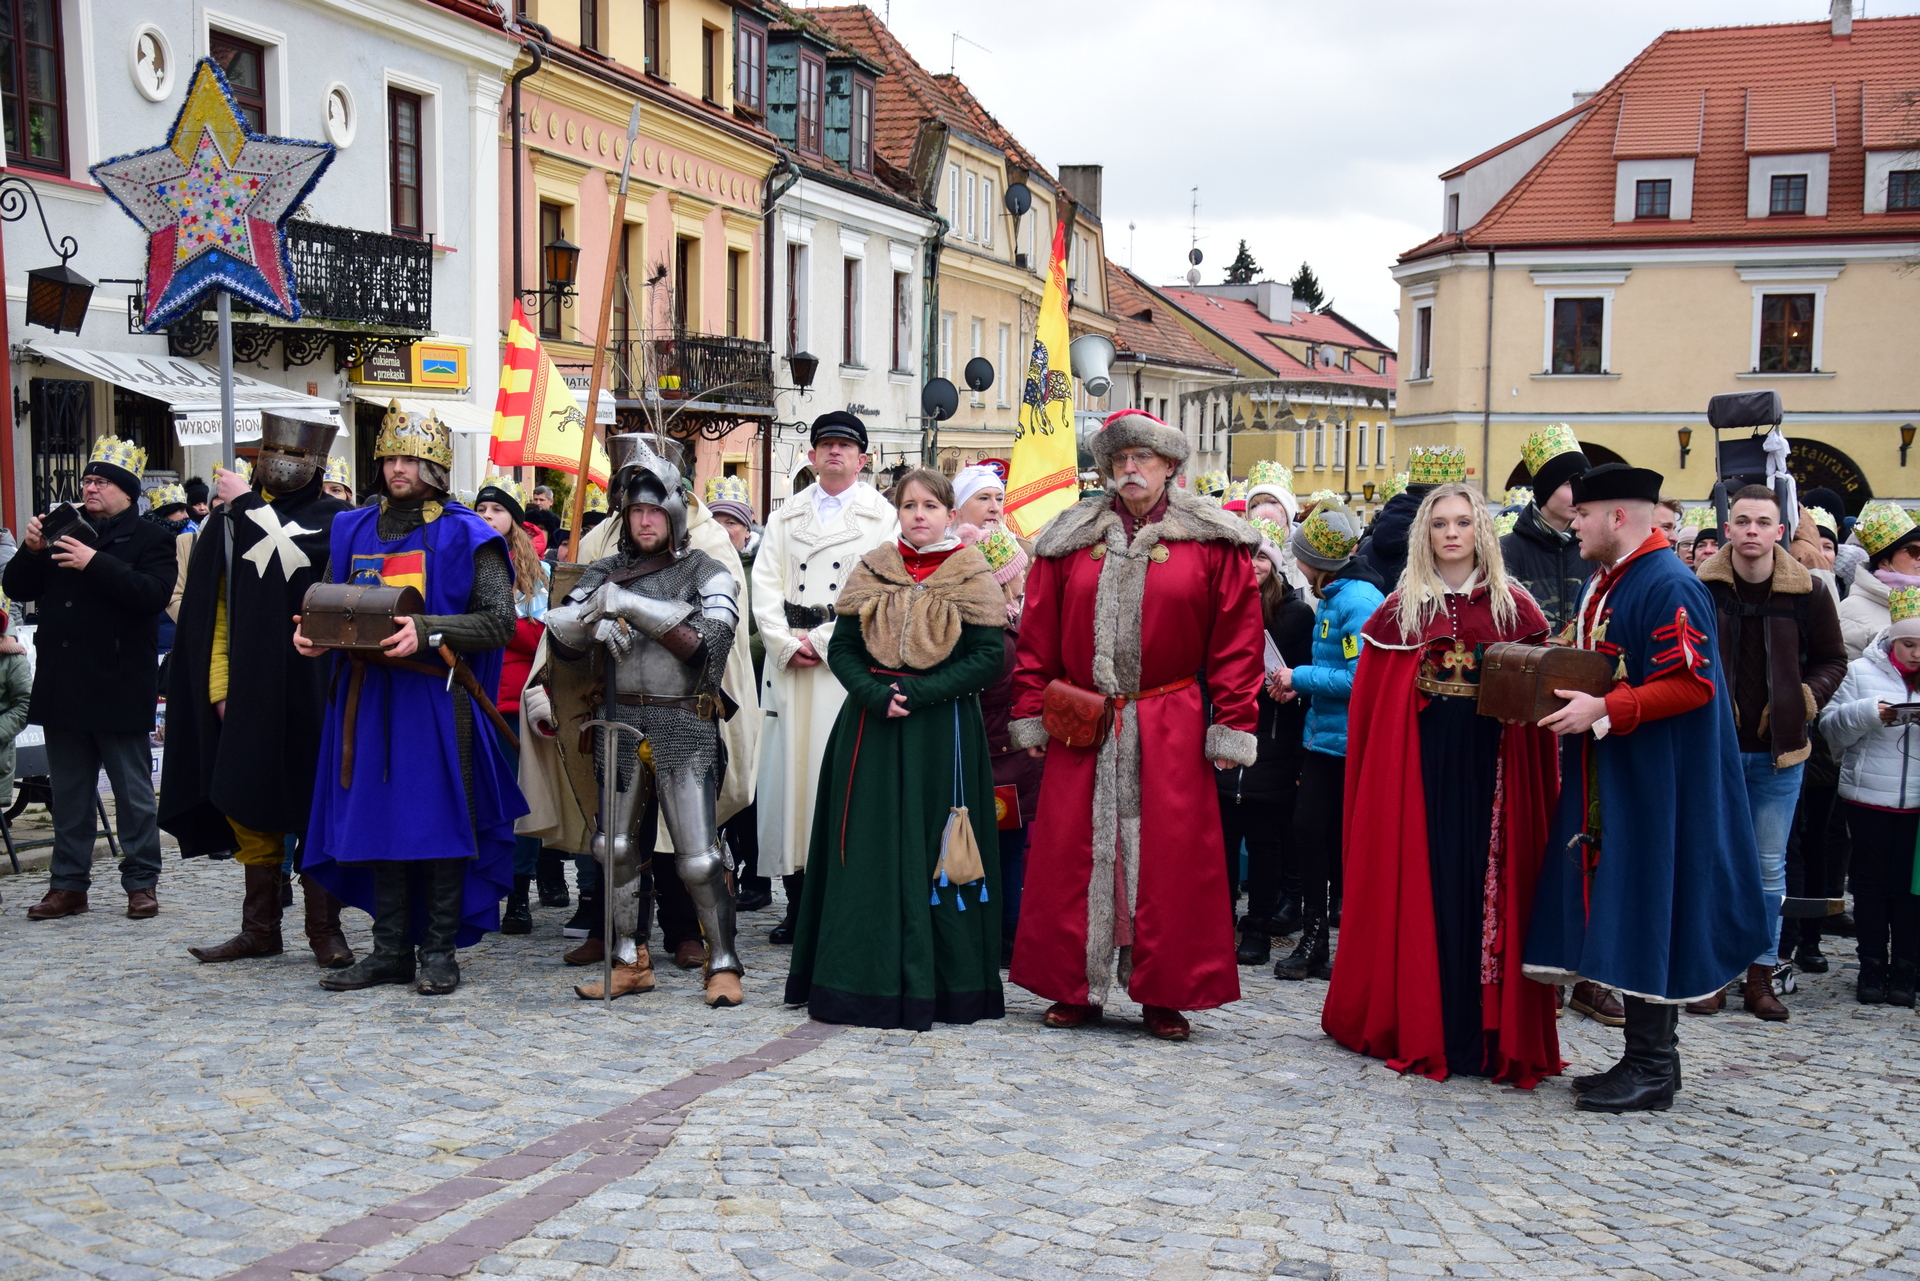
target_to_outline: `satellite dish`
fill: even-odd
[[[1196,267],[1202,263],[1203,259],[1203,254],[1197,247],[1193,247],[1188,254],[1190,264]]]
[[[1185,277],[1189,285],[1197,286],[1200,282],[1201,278],[1201,272],[1196,268],[1191,268]]]
[[[975,357],[968,362],[963,371],[963,376],[969,388],[977,393],[986,391],[993,386],[995,373],[992,363],[984,357]]]
[[[922,394],[922,413],[936,422],[944,421],[952,416],[958,407],[959,401],[957,390],[949,380],[936,377],[924,386]]]
[[[1024,183],[1016,182],[1009,185],[1004,194],[1003,201],[1005,209],[1016,218],[1023,216],[1030,209],[1032,201],[1030,189]]]

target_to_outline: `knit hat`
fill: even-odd
[[[136,503],[141,496],[140,477],[146,465],[146,451],[133,442],[110,435],[95,440],[88,462],[83,471],[83,476],[97,475],[119,487]]]
[[[1338,572],[1348,564],[1361,537],[1362,527],[1357,517],[1336,499],[1316,505],[1311,514],[1296,527],[1289,540],[1289,547],[1297,561],[1323,571]]]
[[[1890,622],[1888,632],[1889,638],[1920,637],[1920,587],[1897,587],[1889,590],[1888,603]]]
[[[1249,509],[1258,505],[1263,497],[1270,498],[1286,509],[1290,521],[1297,519],[1300,503],[1293,491],[1291,469],[1273,460],[1261,460],[1254,463],[1247,478],[1247,502]]]
[[[754,514],[750,503],[746,482],[738,476],[716,476],[708,480],[705,487],[705,504],[716,515],[727,515],[750,530],[755,526]]]
[[[520,483],[506,476],[494,475],[486,478],[475,496],[474,504],[481,502],[494,502],[505,508],[515,526],[526,522],[526,491]]]
[[[1102,477],[1112,477],[1112,455],[1124,449],[1144,447],[1173,462],[1175,476],[1190,456],[1190,446],[1184,433],[1153,416],[1137,409],[1123,409],[1108,416],[1100,429],[1092,434],[1089,443],[1096,470]]]
[[[1522,449],[1522,457],[1532,479],[1535,494],[1551,496],[1560,486],[1586,470],[1589,464],[1570,426],[1564,422],[1544,426],[1530,435]]]
[[[961,469],[952,480],[956,507],[962,505],[979,492],[989,489],[997,489],[1004,492],[1005,484],[996,468],[982,464],[972,464]]]
[[[209,490],[207,482],[196,476],[187,479],[183,484],[189,506],[208,503],[209,498]]]

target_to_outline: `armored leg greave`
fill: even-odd
[[[736,923],[727,856],[720,843],[715,818],[715,780],[711,772],[683,770],[656,777],[661,813],[676,851],[676,870],[690,894],[709,952],[708,973],[745,973],[736,951]]]

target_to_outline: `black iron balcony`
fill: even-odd
[[[645,400],[666,405],[686,405],[690,410],[739,417],[762,417],[771,415],[774,395],[771,349],[766,342],[677,331],[673,335],[644,340],[645,352],[639,343],[630,344],[633,350],[616,354],[616,361],[636,386],[645,385]],[[645,354],[644,369],[638,358]]]
[[[432,241],[338,227],[309,221],[289,220],[287,241],[303,318],[424,333],[432,333]]]

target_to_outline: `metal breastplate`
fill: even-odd
[[[657,642],[647,637],[637,637],[631,649],[617,661],[617,688],[622,693],[669,697],[692,696],[702,692],[703,673],[682,661]]]

